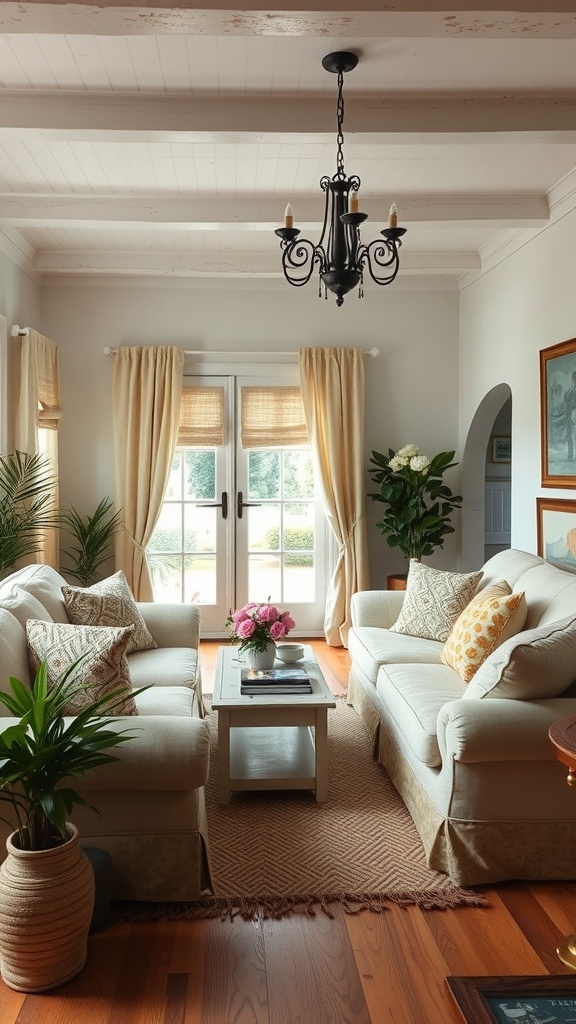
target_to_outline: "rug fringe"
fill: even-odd
[[[237,916],[246,921],[254,921],[258,919],[279,920],[291,914],[314,916],[320,911],[333,920],[332,904],[339,904],[346,914],[354,914],[364,911],[380,914],[388,910],[393,905],[404,907],[417,905],[424,910],[445,910],[465,906],[488,907],[489,903],[482,895],[469,890],[457,889],[452,891],[424,892],[418,890],[386,893],[365,893],[311,894],[296,896],[244,897],[232,898],[205,896],[194,902],[178,903],[116,902],[112,909],[111,922],[152,920],[165,917],[171,919],[207,919],[234,920]]]

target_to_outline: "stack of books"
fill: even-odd
[[[241,670],[241,682],[240,689],[242,695],[299,694],[313,693],[310,678],[305,670],[301,668],[288,667],[268,670],[246,669]]]

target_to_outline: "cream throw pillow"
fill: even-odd
[[[391,628],[392,631],[445,642],[456,620],[473,596],[482,577],[481,571],[469,574],[452,573],[439,570],[410,559],[406,593],[398,619]]]
[[[27,620],[31,618],[52,621],[52,618],[46,609],[39,600],[22,587],[18,585],[14,585],[9,593],[0,597],[0,606],[11,613],[19,621],[22,626],[25,626]]]
[[[465,682],[469,682],[485,659],[501,644],[522,630],[526,621],[527,607],[524,593],[513,593],[507,582],[503,581],[487,588],[474,596],[456,621],[447,640],[441,656],[442,662],[455,670]]]
[[[79,625],[124,627],[134,625],[127,653],[155,648],[157,645],[148,630],[135,602],[124,572],[120,570],[110,577],[87,588],[63,586],[62,593],[66,609],[70,622]]]
[[[541,700],[562,695],[576,678],[576,620],[573,616],[532,629],[526,630],[506,641],[491,654],[478,669],[463,695],[464,699],[499,698],[526,700]]]
[[[73,696],[65,708],[65,714],[74,715],[93,700],[121,687],[125,688],[128,695],[123,704],[116,706],[111,714],[118,715],[137,715],[138,711],[133,697],[126,654],[133,630],[133,626],[121,628],[79,626],[29,619],[26,625],[26,632],[31,672],[34,677],[41,662],[46,662],[49,685],[53,686],[71,664],[81,657],[87,655],[67,681],[72,691],[80,683],[86,683],[86,688]]]

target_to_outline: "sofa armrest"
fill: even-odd
[[[548,761],[556,759],[555,749],[548,737],[548,731],[553,722],[576,713],[576,698],[555,698],[539,701],[488,698],[484,699],[461,699],[447,702],[441,709],[438,716],[437,730],[440,753],[444,764],[449,758],[464,763],[494,761]]]
[[[353,626],[362,627],[375,627],[390,628],[397,620],[405,595],[403,591],[375,591],[360,591],[352,595],[351,602],[351,616]]]
[[[198,649],[199,645],[200,621],[200,610],[198,606],[194,605],[145,602],[137,604],[138,609],[144,620],[149,631],[159,647],[185,647]]]

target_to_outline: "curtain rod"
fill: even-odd
[[[212,352],[204,350],[184,350],[184,355],[195,356],[200,355],[209,357],[214,356],[240,357],[247,356],[261,356],[265,355],[280,356],[292,356],[296,357],[299,353],[292,351],[267,351],[261,350],[236,352],[216,350]],[[376,359],[379,355],[379,349],[375,347],[369,350],[362,350],[366,355]],[[119,349],[106,346],[102,349],[105,356],[117,353]]]

